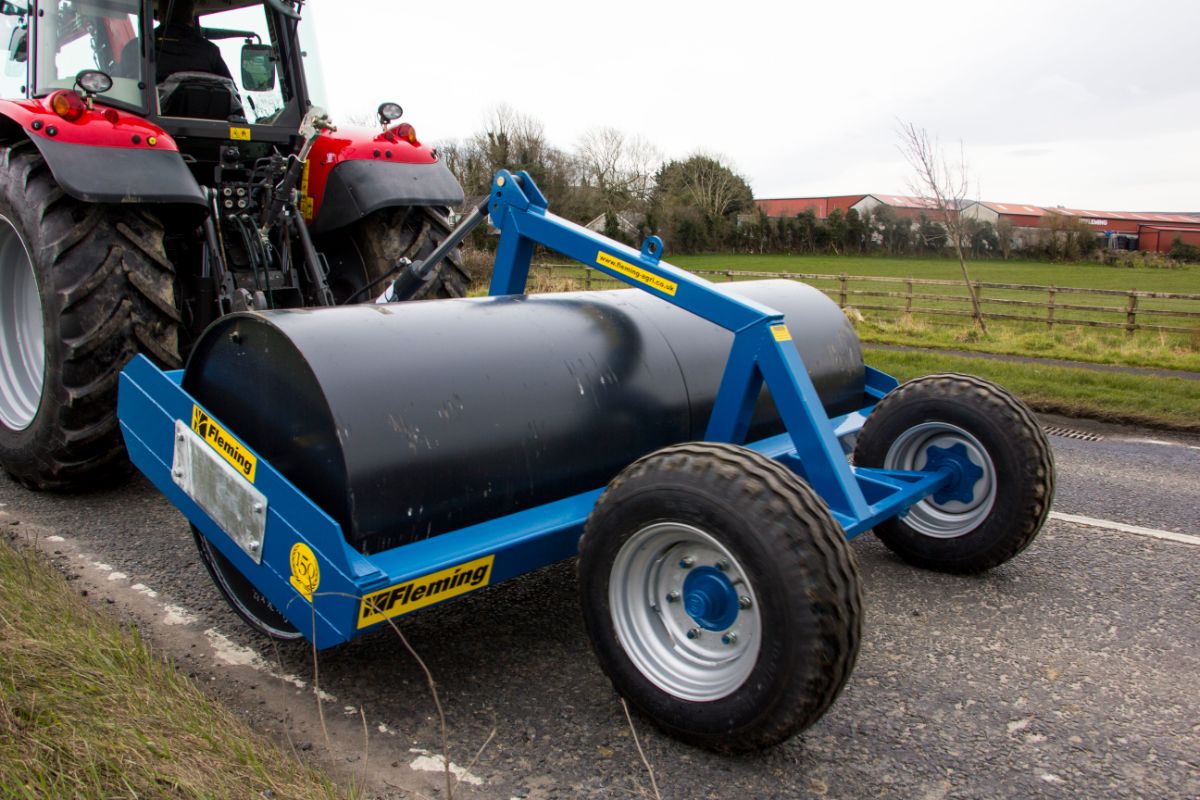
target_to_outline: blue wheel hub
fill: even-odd
[[[700,566],[691,571],[684,581],[682,598],[686,612],[701,628],[712,631],[722,631],[731,627],[737,618],[739,610],[739,599],[736,589],[724,572],[712,566]]]
[[[973,501],[975,484],[984,474],[983,469],[970,460],[966,446],[960,442],[947,447],[931,446],[927,448],[924,471],[947,471],[951,474],[950,482],[931,496],[935,503],[942,504],[957,501],[965,504]]]

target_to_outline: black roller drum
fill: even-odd
[[[350,545],[365,553],[376,552],[602,486],[637,457],[669,444],[702,438],[732,341],[732,334],[637,289],[600,292],[445,300],[232,314],[214,322],[194,347],[184,377],[183,387],[339,522]],[[864,367],[858,339],[838,307],[817,290],[796,282],[779,280],[730,284],[720,288],[782,311],[819,394],[830,416],[862,406]],[[765,391],[756,413],[751,440],[783,431],[774,407]]]

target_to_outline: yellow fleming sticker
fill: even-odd
[[[308,602],[312,604],[314,594],[318,589],[320,581],[320,569],[315,555],[310,547],[303,543],[295,543],[290,552],[290,564],[291,570],[290,583]]]
[[[596,260],[597,264],[624,275],[634,280],[671,296],[675,296],[677,289],[677,284],[641,268],[599,250]]]
[[[494,554],[483,558],[468,562],[366,595],[362,598],[357,625],[359,629],[477,589],[489,584],[494,560]]]
[[[782,324],[777,324],[770,327],[772,333],[775,341],[780,342],[792,341],[792,337],[786,325]]]
[[[247,127],[230,127],[229,132],[229,139],[235,141],[251,141],[251,129]]]
[[[194,406],[190,427],[211,447],[229,463],[238,470],[253,484],[255,480],[257,458],[233,437],[198,406]]]

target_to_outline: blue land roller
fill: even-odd
[[[197,342],[185,370],[164,373],[140,356],[122,374],[119,413],[131,458],[191,521],[203,559],[223,595],[250,626],[277,639],[307,638],[323,649],[376,630],[385,622],[576,555],[585,626],[602,667],[618,692],[669,734],[715,750],[736,751],[773,746],[818,720],[848,681],[857,654],[862,616],[859,577],[848,540],[871,528],[897,556],[924,568],[975,573],[1007,561],[1031,543],[1049,511],[1055,478],[1048,442],[1027,408],[1001,387],[967,375],[933,375],[902,384],[865,364],[854,330],[835,303],[810,287],[786,280],[714,285],[662,261],[662,241],[650,236],[637,251],[554,216],[529,175],[499,172],[485,201],[445,246],[451,247],[485,217],[501,231],[489,297],[231,314],[216,321]],[[631,284],[628,290],[528,296],[523,293],[536,244]],[[428,278],[438,254],[405,270],[380,300],[400,298]]]

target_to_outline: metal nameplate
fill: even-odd
[[[224,458],[181,420],[176,419],[172,479],[255,563],[261,563],[267,515],[267,501],[264,495]]]

